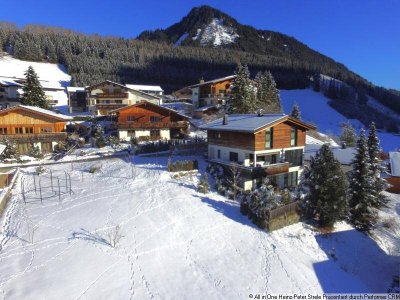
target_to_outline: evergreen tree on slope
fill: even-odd
[[[25,73],[26,78],[26,82],[23,88],[23,94],[21,98],[21,104],[31,106],[35,106],[40,107],[45,109],[49,109],[49,107],[42,87],[40,83],[37,75],[33,68],[34,67],[29,66],[27,71]]]
[[[279,91],[276,86],[276,83],[272,75],[269,71],[262,73],[258,73],[256,79],[255,78],[257,89],[257,100],[259,104],[259,108],[263,108],[267,113],[278,113],[282,112],[281,102],[280,98]]]
[[[371,170],[370,158],[369,157],[367,141],[364,130],[362,129],[358,141],[357,139],[356,154],[352,164],[353,169],[350,176],[349,197],[350,195],[350,221],[359,231],[369,232],[373,227],[376,221],[376,211],[373,207],[375,202],[374,181],[373,174]]]
[[[385,196],[381,193],[387,188],[387,184],[385,180],[379,176],[383,172],[383,168],[381,165],[379,139],[376,133],[376,127],[374,122],[372,122],[369,129],[368,139],[367,143],[368,145],[369,159],[370,167],[372,174],[374,182],[373,183],[374,190],[373,191],[374,201],[373,206],[376,208],[380,208],[384,206],[387,200]]]
[[[347,182],[339,161],[334,156],[331,150],[327,144],[324,144],[314,157],[312,157],[309,171],[306,176],[310,192],[306,202],[306,209],[310,217],[317,217],[320,226],[333,226],[335,222],[344,219],[346,216],[348,211],[347,194]]]
[[[291,116],[294,118],[298,119],[299,121],[301,118],[301,114],[300,109],[297,103],[295,102],[293,106],[292,111],[290,115]]]
[[[247,114],[252,114],[256,112],[257,108],[256,93],[254,85],[250,77],[250,73],[247,66],[239,65],[235,73],[237,76],[232,83],[232,89],[229,103],[228,104],[228,113]]]

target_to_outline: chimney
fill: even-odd
[[[265,110],[261,109],[258,109],[257,112],[257,116],[259,117],[263,116],[263,111]]]
[[[200,79],[200,84],[204,83],[205,82],[203,78]]]
[[[223,117],[223,125],[227,125],[228,123],[228,116],[226,113]]]

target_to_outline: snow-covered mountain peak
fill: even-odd
[[[217,18],[213,18],[211,22],[203,29],[198,29],[196,35],[191,39],[198,40],[202,46],[210,45],[217,46],[230,44],[235,42],[235,41],[239,36],[235,28],[228,26],[224,25],[224,20]]]

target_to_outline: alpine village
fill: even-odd
[[[384,295],[388,298],[356,298],[361,299],[400,299],[391,293],[400,293],[400,92],[376,86],[335,61],[287,35],[242,25],[226,14],[209,6],[194,7],[180,22],[165,29],[144,32],[134,39],[87,35],[60,28],[32,25],[21,28],[5,22],[0,25],[0,299],[11,299],[353,299],[349,298],[327,298],[327,294],[355,293]]]

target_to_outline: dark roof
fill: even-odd
[[[228,116],[228,123],[225,125],[223,125],[223,118],[218,119],[209,123],[200,126],[200,129],[209,130],[235,131],[240,132],[249,132],[254,133],[266,127],[269,127],[285,121],[289,121],[294,123],[300,127],[307,129],[315,129],[314,126],[303,122],[299,120],[284,114],[266,114],[262,115],[252,114],[233,114]]]

